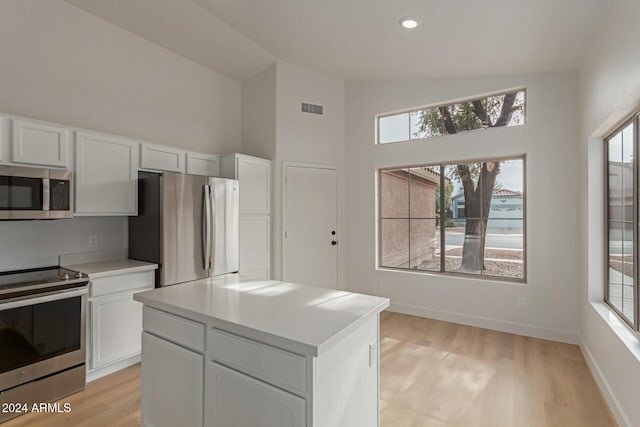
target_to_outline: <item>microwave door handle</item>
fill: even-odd
[[[42,189],[43,187],[42,196],[42,210],[45,211],[49,211],[50,209],[50,179],[46,178],[45,178],[43,179],[42,180]]]
[[[202,241],[203,263],[203,269],[210,269],[210,252],[211,216],[210,193],[210,189],[209,185],[203,185],[203,205],[202,226]]]

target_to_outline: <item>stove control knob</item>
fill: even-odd
[[[74,276],[74,278],[78,279],[83,278],[83,273],[81,272],[76,272]]]
[[[65,280],[65,281],[70,279],[70,277],[68,273],[64,273],[60,278],[62,279],[60,280]]]

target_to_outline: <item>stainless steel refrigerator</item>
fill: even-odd
[[[156,287],[166,286],[204,278],[238,272],[239,268],[239,182],[234,180],[174,173],[162,173],[138,172],[138,216],[129,218],[129,258],[156,263],[160,266],[156,273]]]

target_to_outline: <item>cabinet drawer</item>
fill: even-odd
[[[207,335],[207,355],[208,359],[221,363],[282,388],[287,389],[295,393],[303,395],[307,393],[307,360],[303,356],[288,352],[215,329],[210,329]]]
[[[146,306],[143,309],[143,330],[149,332],[196,351],[203,352],[205,347],[204,343],[205,329],[205,325]]]
[[[132,273],[127,273],[119,275],[90,279],[90,296],[93,297],[125,291],[140,289],[150,289],[154,287],[154,270],[147,271]]]

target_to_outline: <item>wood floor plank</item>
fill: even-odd
[[[577,346],[532,338],[384,311],[381,315],[380,351],[381,371],[381,427],[608,427],[616,424]],[[106,427],[131,427],[140,425],[140,364],[90,383],[84,391],[60,400],[72,404],[72,412],[67,414],[28,414],[5,423],[1,427],[46,427],[53,426]]]

